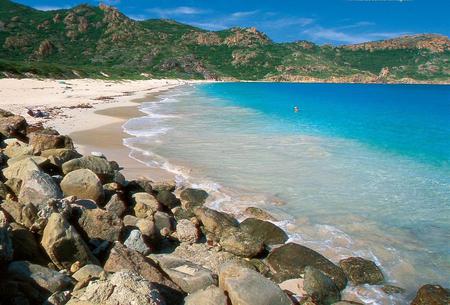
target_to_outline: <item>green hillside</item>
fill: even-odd
[[[235,28],[216,32],[208,31],[173,21],[155,19],[143,21],[131,20],[114,8],[102,5],[98,7],[83,5],[67,10],[40,11],[5,0],[0,0],[0,77],[22,76],[73,77],[100,77],[123,78],[164,77],[207,79],[268,80],[279,81],[355,81],[368,82],[403,81],[450,82],[450,42],[448,37],[432,34],[401,37],[396,39],[350,46],[320,46],[304,41],[292,43],[274,43],[269,37],[253,28]]]

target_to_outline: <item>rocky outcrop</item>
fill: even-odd
[[[93,256],[88,247],[82,238],[72,225],[60,214],[56,213],[52,213],[43,232],[41,244],[55,265],[60,269],[69,269],[71,265],[77,261],[79,261],[83,264],[92,263],[98,264],[98,260]]]
[[[102,184],[100,180],[95,173],[88,169],[80,169],[71,172],[67,174],[61,182],[61,188],[65,196],[76,196],[81,199],[90,199],[98,203],[102,203],[104,198],[104,193]]]
[[[450,302],[450,294],[449,290],[442,287],[438,285],[432,285],[428,284],[421,287],[418,291],[414,299],[411,303],[411,305],[448,305]]]
[[[326,258],[313,250],[298,244],[290,243],[275,249],[271,252],[267,258],[267,262],[269,266],[273,271],[275,280],[281,282],[288,279],[299,278],[303,274],[306,267],[309,266],[316,268],[332,279],[340,290],[344,289],[347,283],[347,279],[342,269],[334,264]]]
[[[346,275],[349,281],[356,285],[367,284],[371,284],[373,285],[382,283],[384,281],[384,277],[380,269],[374,262],[358,257],[350,257],[339,262],[340,266]]]
[[[152,305],[165,305],[164,299],[160,294],[157,288],[154,284],[135,273],[128,271],[121,271],[111,275],[105,280],[101,280],[90,282],[88,286],[84,289],[75,293],[73,298],[66,304],[68,305],[125,305],[147,304]]]
[[[227,294],[232,304],[247,305],[290,305],[292,304],[288,296],[275,284],[257,272],[246,268],[239,264],[231,263],[227,263],[220,267],[219,280],[219,287],[223,289]]]

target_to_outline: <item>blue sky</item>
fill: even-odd
[[[308,40],[317,43],[345,44],[384,39],[406,34],[429,33],[437,33],[450,36],[450,0],[277,0],[145,0],[110,0],[102,2],[116,6],[129,17],[139,20],[151,18],[163,18],[172,19],[210,30],[219,30],[235,26],[249,27],[253,26],[266,33],[275,41],[280,42],[302,40]],[[40,9],[48,10],[59,8],[67,8],[82,3],[99,4],[98,0],[19,0],[18,2]]]

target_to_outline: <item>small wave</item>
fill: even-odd
[[[135,130],[124,127],[123,130],[128,134],[137,137],[146,137],[146,138],[158,136],[164,134],[165,134],[173,128],[166,127],[163,127],[155,129],[149,130],[148,129],[144,130]]]

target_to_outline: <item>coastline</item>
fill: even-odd
[[[183,85],[193,83],[200,83],[204,81],[188,81],[172,79],[137,81],[107,81],[88,79],[65,80],[37,79],[0,79],[0,107],[23,116],[31,123],[41,123],[45,126],[53,128],[62,134],[69,135],[73,138],[76,147],[83,155],[88,155],[92,152],[100,152],[106,155],[108,159],[115,160],[124,167],[123,173],[131,179],[140,178],[146,178],[159,181],[172,179],[174,177],[164,170],[152,169],[140,162],[129,157],[130,150],[122,143],[123,139],[129,135],[122,131],[122,126],[128,119],[144,115],[138,108],[139,103],[158,93]],[[49,114],[49,118],[32,117],[27,113],[29,109],[42,111]]]

